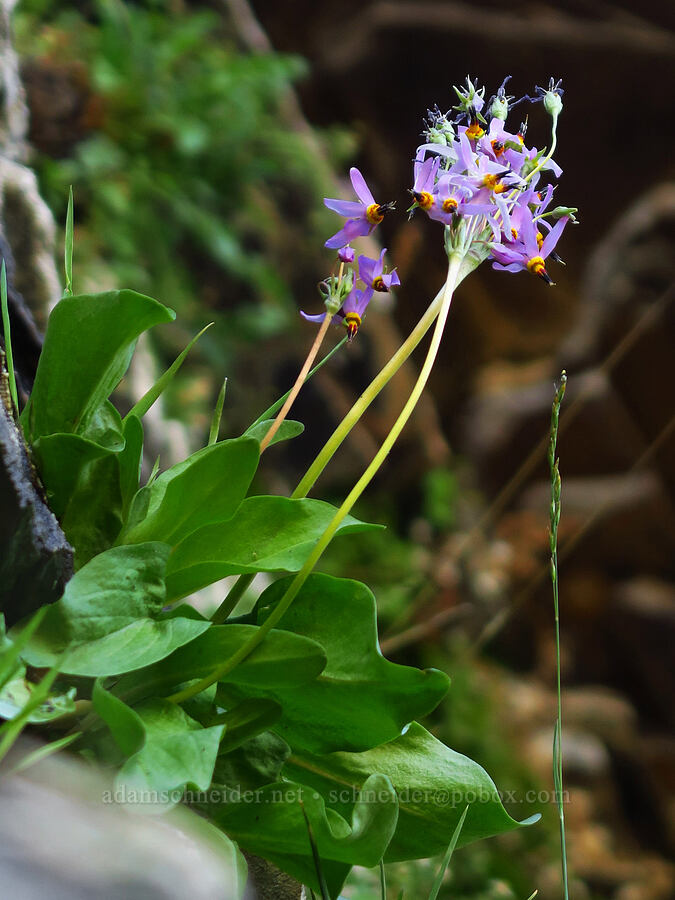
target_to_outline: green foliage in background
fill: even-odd
[[[216,321],[227,307],[227,328],[215,329],[203,344],[213,357],[232,349],[233,343],[278,331],[296,314],[292,280],[316,251],[306,244],[303,233],[294,240],[288,224],[322,216],[320,173],[303,136],[282,123],[278,108],[289,85],[306,71],[303,60],[275,53],[251,54],[240,51],[224,17],[211,9],[160,2],[131,4],[113,0],[96,0],[75,9],[47,0],[24,0],[16,16],[17,43],[23,57],[48,71],[73,71],[84,88],[83,132],[59,159],[40,152],[33,161],[47,201],[60,220],[70,183],[76,196],[75,221],[80,278],[86,283],[107,284],[133,283],[142,291],[151,289],[191,319],[207,305]]]

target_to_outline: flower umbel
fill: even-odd
[[[445,242],[448,253],[460,247],[473,257],[475,264],[491,256],[494,268],[513,272],[523,270],[536,274],[549,284],[553,284],[545,265],[546,258],[559,259],[554,249],[568,221],[574,221],[575,208],[560,207],[552,212],[545,212],[553,194],[553,184],[539,185],[541,177],[558,178],[563,172],[551,157],[555,148],[557,120],[562,106],[562,82],[551,79],[547,89],[538,87],[536,98],[525,96],[517,100],[506,92],[507,76],[488,103],[484,105],[485,89],[468,77],[463,88],[454,88],[460,103],[443,115],[437,106],[429,114],[424,144],[418,147],[414,162],[411,212],[418,208],[445,226]],[[541,100],[552,121],[551,145],[548,151],[527,147],[525,143],[527,116],[516,133],[507,130],[506,119],[511,108],[525,101],[535,103]],[[488,119],[483,118],[482,109],[487,111]]]

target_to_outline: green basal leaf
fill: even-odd
[[[272,727],[281,717],[282,711],[280,704],[270,700],[253,698],[244,700],[236,704],[218,717],[217,723],[226,725],[226,733],[221,744],[221,753],[228,753],[252,738]],[[225,702],[226,707],[231,705]]]
[[[33,445],[34,457],[52,510],[60,521],[67,513],[72,502],[82,473],[86,466],[96,460],[112,456],[112,451],[93,441],[79,435],[64,433],[57,433],[41,437]]]
[[[449,678],[435,668],[424,671],[390,662],[382,656],[377,639],[376,602],[372,592],[360,582],[318,574],[310,576],[279,625],[285,630],[313,639],[324,648],[328,658],[327,665],[316,680],[297,689],[279,684],[258,694],[280,703],[284,714],[274,729],[294,747],[302,747],[317,754],[340,750],[365,750],[396,738],[411,720],[424,716],[436,707],[448,690]],[[285,591],[289,579],[281,579],[269,587],[259,599],[259,622],[263,621]]]
[[[354,805],[354,795],[373,773],[385,774],[391,781],[399,797],[399,818],[395,834],[388,847],[385,860],[389,862],[427,857],[444,852],[466,806],[469,810],[457,846],[508,831],[537,820],[538,816],[517,823],[504,809],[496,787],[484,769],[477,763],[445,746],[417,723],[412,723],[405,733],[395,740],[361,753],[335,753],[320,755],[294,750],[284,769],[284,776],[314,788],[342,815],[347,817]]]
[[[32,394],[29,414],[25,412],[22,419],[26,433],[34,440],[44,435],[64,432],[83,433],[96,412],[117,385],[128,367],[136,341],[141,333],[155,325],[173,320],[176,313],[154,300],[128,289],[98,294],[66,297],[57,304],[50,317]]]
[[[301,568],[315,544],[335,514],[335,508],[329,504],[318,500],[296,500],[275,496],[255,496],[245,499],[233,518],[222,524],[202,528],[181,542],[170,555],[167,571],[167,595],[170,601],[179,599],[228,575],[264,571],[296,572]],[[336,533],[343,534],[381,527],[364,523],[348,515]]]
[[[130,756],[137,752],[143,745],[145,741],[145,729],[142,721],[137,712],[132,709],[117,697],[103,688],[100,679],[97,679],[94,685],[92,696],[92,703],[94,710],[102,720],[106,723],[115,742],[125,756]]]
[[[118,539],[118,543],[138,543],[151,540],[159,540],[174,546],[198,529],[230,519],[235,513],[245,496],[258,464],[259,452],[258,442],[253,439],[244,437],[223,442],[204,448],[160,475],[149,487],[142,488],[133,499],[127,524]]]
[[[92,677],[119,674],[146,666],[168,655],[178,647],[191,641],[209,627],[209,622],[185,618],[159,619],[161,611],[165,604],[164,573],[169,547],[161,542],[114,548],[100,554],[83,567],[68,583],[62,599],[49,607],[44,619],[21,655],[31,665],[42,667],[52,665],[63,652],[67,656],[59,663],[61,672]]]
[[[29,703],[37,686],[25,679],[25,670],[23,666],[19,675],[7,683],[0,691],[0,718],[11,720],[19,716]],[[73,713],[75,709],[75,699],[76,689],[72,688],[66,692],[46,697],[27,717],[26,722],[36,724],[45,723]]]
[[[203,728],[186,714],[179,706],[164,700],[152,700],[137,707],[136,711],[146,735],[145,743],[123,766],[117,778],[117,787],[122,788],[130,801],[157,802],[163,807],[175,804],[187,784],[194,784],[198,790],[206,791],[210,786],[219,746],[225,727],[221,725]]]
[[[304,432],[304,425],[300,422],[293,420],[284,420],[269,444],[271,446],[276,443],[296,437]],[[267,419],[250,426],[245,433],[246,436],[253,437],[260,443],[274,423],[274,419]]]
[[[328,807],[322,797],[310,788],[288,781],[282,781],[254,790],[240,792],[223,787],[223,802],[200,805],[207,815],[246,850],[261,855],[314,889],[319,888],[301,802],[310,823],[326,881],[332,897],[336,897],[352,865],[375,866],[379,863],[396,828],[398,805],[396,795],[388,777],[373,774],[363,785],[363,797],[355,796],[350,817],[344,818]]]
[[[123,450],[125,445],[123,422],[119,413],[111,401],[107,400],[95,409],[86,426],[81,432],[82,436],[114,452],[119,452]]]
[[[241,746],[232,750],[227,750],[224,743],[227,738],[227,732],[220,747],[212,781],[218,785],[227,786],[238,794],[244,791],[256,790],[265,786],[282,780],[281,771],[290,754],[290,749],[284,741],[272,732],[264,732],[248,740]]]
[[[248,641],[258,627],[253,625],[228,624],[219,626],[212,626],[192,642],[177,650],[168,658],[120,680],[114,691],[130,703],[152,695],[168,695],[178,685],[207,676],[225,659],[231,656]],[[228,683],[269,687],[279,683],[301,685],[313,680],[324,668],[327,659],[323,650],[315,641],[284,631],[274,629],[243,663],[227,676]],[[210,625],[208,621],[196,625]]]
[[[123,451],[119,453],[118,458],[120,477],[120,486],[122,501],[122,520],[126,521],[132,500],[139,488],[144,440],[143,426],[139,418],[130,414],[125,417],[124,424],[124,432],[125,446]]]
[[[68,540],[75,550],[74,563],[76,571],[99,554],[110,548],[122,525],[122,498],[121,494],[119,462],[116,455],[110,455],[94,461],[84,467],[81,473],[75,490],[60,524]]]

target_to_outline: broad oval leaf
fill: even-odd
[[[318,539],[330,522],[336,511],[334,507],[323,501],[272,496],[255,496],[244,500],[234,517],[227,522],[201,528],[179,544],[170,556],[167,569],[167,594],[170,601],[179,599],[228,575],[264,571],[296,572],[301,568]],[[336,533],[341,534],[381,527],[365,523],[348,515]]]
[[[93,709],[106,724],[115,742],[123,754],[128,757],[137,752],[143,745],[145,741],[145,728],[139,715],[116,696],[103,688],[100,679],[96,679],[92,694],[92,701]]]
[[[36,463],[52,510],[60,521],[65,517],[76,493],[77,486],[85,467],[93,461],[112,456],[113,452],[99,444],[82,436],[70,433],[54,433],[39,438],[33,445]]]
[[[163,809],[178,802],[182,791],[187,784],[193,784],[201,791],[206,791],[211,782],[219,745],[226,726],[220,725],[203,728],[177,705],[163,700],[151,700],[135,709],[145,731],[145,741],[142,747],[127,760],[117,776],[116,785],[132,802],[155,803]]]
[[[95,677],[118,674],[145,666],[167,656],[178,647],[189,642],[209,628],[210,622],[181,618],[157,620],[165,601],[164,573],[169,547],[159,542],[110,549],[100,554],[83,567],[68,583],[62,599],[50,607],[21,655],[33,666],[48,667],[58,662],[60,671],[70,674]]]
[[[313,639],[324,648],[328,658],[326,667],[315,681],[296,689],[278,685],[255,694],[278,701],[284,713],[274,730],[291,745],[322,753],[338,750],[365,750],[397,737],[408,723],[427,714],[438,705],[449,688],[449,678],[437,669],[422,670],[393,663],[383,657],[378,645],[375,597],[367,586],[356,581],[318,574],[310,576],[279,624],[279,628]],[[291,579],[282,579],[269,586],[259,600],[259,621],[264,620],[283,594]]]
[[[158,663],[120,679],[115,692],[129,702],[152,695],[167,695],[178,685],[204,677],[243,646],[257,630],[258,626],[237,624],[212,626],[193,641]],[[299,685],[312,681],[324,668],[327,659],[321,646],[310,639],[284,631],[272,629],[265,639],[227,678],[228,683],[267,687],[280,683]]]
[[[90,295],[81,295],[65,298],[58,303],[50,317],[29,406],[22,419],[33,439],[48,434],[64,432],[83,432],[91,418],[117,385],[128,367],[136,341],[141,333],[159,323],[172,321],[176,316],[174,312],[151,298],[129,290],[122,290]]]
[[[396,831],[387,850],[385,861],[398,861],[427,857],[444,852],[466,806],[469,811],[459,838],[458,846],[509,831],[537,820],[539,815],[518,823],[504,809],[496,786],[482,767],[471,759],[448,748],[417,723],[412,723],[406,733],[395,740],[361,753],[336,753],[317,755],[295,750],[287,762],[283,772],[287,777],[312,787],[324,796],[341,815],[348,816],[360,789],[373,773],[381,773],[391,780],[399,799],[399,816]]]
[[[245,496],[258,464],[259,446],[255,438],[243,437],[218,443],[201,450],[164,472],[149,485],[141,489],[133,499],[127,523],[118,539],[119,544],[137,543],[157,540],[174,546],[199,528],[230,519],[235,513]]]
[[[285,419],[281,424],[279,428],[270,442],[269,446],[298,436],[304,432],[304,425],[300,422],[293,420]],[[245,436],[253,437],[260,443],[274,423],[275,419],[265,419],[250,426],[245,433]]]
[[[221,743],[220,753],[228,753],[274,725],[280,717],[282,712],[280,705],[273,701],[265,699],[249,698],[236,704],[219,716],[217,722],[226,726],[226,734]]]
[[[254,791],[238,792],[236,788],[222,787],[222,802],[200,805],[206,814],[245,849],[262,856],[313,888],[319,888],[302,808],[306,811],[321,862],[322,869],[332,896],[337,896],[351,865],[376,866],[381,859],[396,828],[398,807],[396,795],[388,777],[375,775],[365,781],[361,798],[356,791],[350,813],[346,819],[329,808],[319,793],[293,781],[281,781]]]

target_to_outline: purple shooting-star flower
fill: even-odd
[[[332,318],[333,325],[343,322],[347,330],[348,340],[351,341],[358,331],[366,308],[373,295],[373,290],[370,286],[362,290],[354,287],[345,300],[341,309]],[[327,312],[316,315],[309,315],[301,311],[301,315],[308,321],[315,322],[322,322],[328,314]]]
[[[431,157],[424,159],[424,150],[419,147],[414,166],[414,183],[411,192],[417,206],[428,213],[434,205],[435,201],[434,194],[434,185],[440,162],[439,158]]]
[[[513,272],[521,271],[526,269],[542,278],[548,285],[554,285],[546,270],[544,261],[553,251],[569,218],[563,216],[550,231],[546,237],[541,240],[537,225],[530,210],[525,207],[526,211],[524,215],[518,240],[506,243],[491,243],[491,253],[494,260],[493,268],[499,270]]]
[[[385,212],[394,208],[395,203],[377,204],[362,174],[353,166],[350,170],[350,177],[355,192],[360,202],[325,198],[324,202],[325,206],[348,219],[343,228],[325,242],[325,246],[330,249],[337,249],[343,247],[356,238],[367,235],[383,220]]]
[[[382,251],[378,260],[372,259],[363,255],[358,258],[359,277],[367,287],[379,292],[386,292],[390,291],[391,287],[400,285],[400,278],[395,270],[388,273],[384,273],[384,257],[387,251],[385,247]]]

